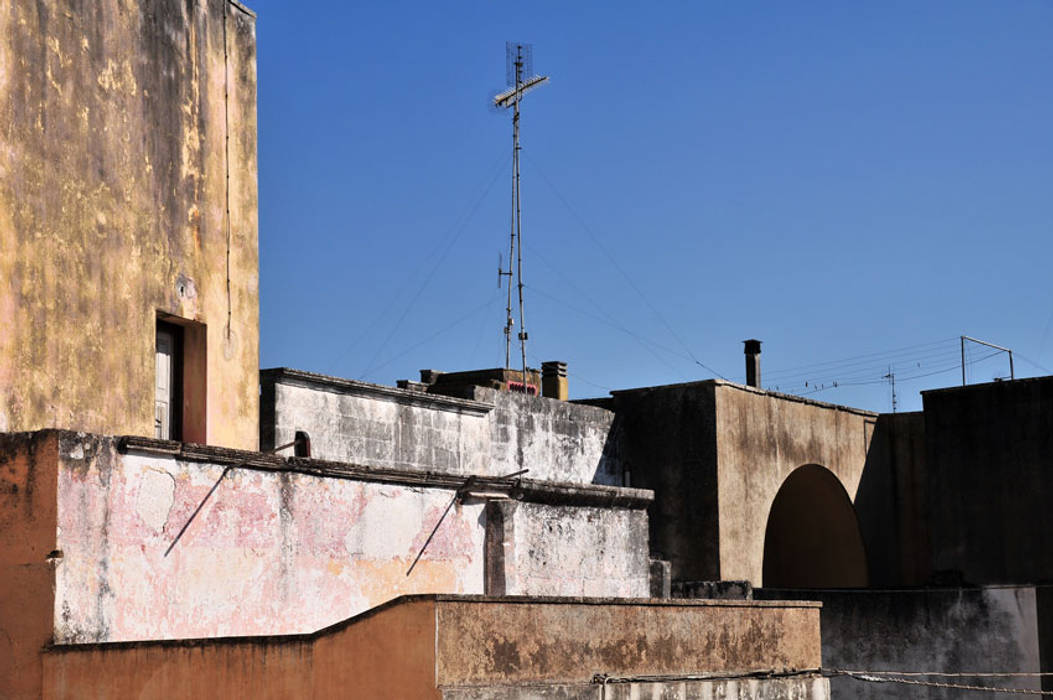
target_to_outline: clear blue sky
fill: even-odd
[[[1053,2],[1037,0],[855,3],[379,2],[248,0],[258,16],[262,367],[282,365],[388,384],[424,369],[459,370],[503,365],[504,293],[496,289],[498,254],[508,246],[511,118],[488,108],[488,98],[505,86],[504,41],[533,43],[535,69],[552,80],[526,98],[522,118],[526,317],[531,365],[555,358],[569,362],[572,397],[601,396],[608,390],[710,378],[708,369],[743,382],[742,339],[762,339],[764,385],[801,393],[840,382],[810,396],[887,412],[891,393],[881,377],[894,365],[901,411],[920,408],[919,390],[960,383],[957,336],[966,333],[1015,349],[1018,376],[1043,375],[1053,360]],[[969,365],[970,381],[1009,375],[1003,355]]]

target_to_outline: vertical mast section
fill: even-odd
[[[520,329],[518,335],[520,342],[522,361],[522,380],[525,392],[528,382],[527,367],[525,347],[528,336],[525,328],[522,271],[521,193],[520,188],[520,150],[519,135],[520,103],[522,96],[522,80],[523,64],[522,45],[517,45],[517,53],[515,65],[516,94],[514,102],[513,123],[513,139],[514,143],[513,162],[515,188],[514,199],[515,212],[517,267],[517,280],[519,304]]]
[[[522,272],[521,180],[520,161],[521,146],[519,141],[520,103],[525,92],[547,81],[547,77],[534,75],[528,78],[525,74],[531,71],[531,48],[525,44],[509,42],[506,46],[507,80],[512,89],[494,97],[494,106],[513,109],[513,149],[512,202],[513,206],[510,237],[509,270],[499,269],[499,278],[507,276],[509,280],[506,309],[505,340],[505,368],[510,370],[510,358],[511,336],[514,323],[512,312],[512,275],[517,278],[520,329],[517,337],[520,342],[523,384],[525,388],[528,383],[526,352],[525,348],[528,337],[525,327],[525,321]],[[516,266],[513,273],[513,256]]]

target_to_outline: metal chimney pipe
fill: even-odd
[[[761,369],[760,365],[761,341],[756,339],[744,340],[744,351],[746,358],[746,384],[751,387],[760,388],[761,382]]]

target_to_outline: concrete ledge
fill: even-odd
[[[788,394],[719,379],[712,379],[699,381],[611,391],[612,396],[637,394],[670,389],[682,389],[696,386],[700,387],[708,385],[726,387],[739,390],[748,393],[780,399],[792,402],[845,412],[861,416],[877,418],[880,414],[878,413],[848,406],[821,401],[792,394]]]
[[[178,460],[230,466],[245,469],[280,472],[293,472],[322,477],[446,489],[462,487],[469,476],[442,473],[373,467],[303,458],[283,458],[277,455],[134,436],[121,436],[118,441],[118,449],[125,453],[164,455]],[[654,497],[652,490],[589,484],[564,483],[521,478],[512,480],[493,477],[472,476],[473,489],[518,500],[555,505],[579,505],[643,509],[650,505]]]

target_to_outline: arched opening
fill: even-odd
[[[763,583],[764,587],[805,588],[840,588],[865,587],[869,581],[865,550],[855,510],[847,493],[835,475],[825,468],[817,465],[806,465],[793,471],[783,483],[773,502],[766,527],[763,568]]]

